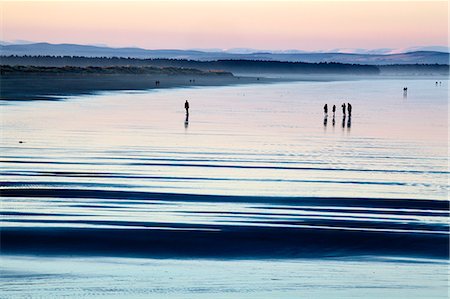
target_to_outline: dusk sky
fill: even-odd
[[[363,48],[367,49],[386,48],[400,49],[417,46],[447,46],[448,26],[448,1],[442,1],[371,1],[329,2],[307,1],[266,1],[262,2],[254,1],[241,2],[237,1],[181,2],[170,1],[160,2],[151,1],[129,2],[108,1],[72,2],[7,2],[1,1],[3,15],[1,41],[25,40],[29,41],[59,43],[100,44],[117,47],[135,46],[149,49],[176,48],[180,49],[199,48],[237,48],[323,50],[338,48]]]

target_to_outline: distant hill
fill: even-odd
[[[243,51],[236,53],[236,51],[222,51],[178,50],[149,50],[138,48],[114,48],[102,46],[79,45],[73,44],[62,44],[35,43],[31,44],[8,44],[0,45],[0,54],[3,56],[15,55],[22,56],[36,56],[40,55],[61,56],[107,57],[125,57],[147,59],[181,59],[203,61],[230,60],[261,60],[291,62],[307,62],[312,63],[329,62],[355,64],[383,65],[402,64],[449,64],[450,54],[445,52],[431,51],[418,51],[396,54],[368,54],[336,53],[308,53],[292,51],[282,52],[257,52]]]

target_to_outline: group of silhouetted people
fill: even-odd
[[[343,114],[342,127],[344,128],[346,124],[345,120],[348,112],[348,117],[347,126],[349,129],[351,125],[352,105],[349,103],[343,103],[341,106]],[[323,108],[324,110],[324,126],[326,126],[328,121],[328,106],[326,103]],[[332,122],[333,126],[335,126],[336,105],[333,105],[332,108],[333,115]]]
[[[160,81],[158,80],[156,81],[155,82],[155,86],[159,86],[160,85]]]
[[[351,117],[352,111],[352,105],[349,103],[347,103],[347,106],[344,102],[341,106],[342,108],[343,115],[345,118],[346,114],[346,110],[348,112],[348,116]],[[325,118],[326,117],[328,117],[328,106],[329,105],[325,104],[323,109],[324,109]],[[333,114],[333,118],[335,117],[336,109],[336,105],[333,105],[332,110]]]
[[[352,106],[350,103],[344,103],[340,106],[342,107],[343,117],[343,128],[345,125],[345,121],[347,113],[345,112],[348,112],[348,117],[347,127],[350,127],[351,124]],[[188,123],[189,119],[189,108],[190,108],[188,100],[186,100],[184,106],[186,113],[185,125]],[[324,125],[328,124],[327,123],[328,113],[328,106],[326,103],[323,108],[325,116],[324,121]],[[336,105],[333,105],[332,109],[333,115],[333,126],[335,125],[335,121]]]

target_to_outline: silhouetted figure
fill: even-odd
[[[349,116],[347,122],[347,129],[349,130],[351,127],[351,116]]]
[[[344,113],[342,120],[342,127],[344,130],[346,122],[346,117]]]
[[[346,111],[346,104],[344,103],[341,105],[342,109],[342,111],[345,119]]]
[[[437,82],[436,80],[435,85],[438,86],[438,81]]]
[[[335,127],[335,117],[333,114],[332,122],[332,126]]]
[[[349,121],[352,113],[352,106],[349,102],[347,105],[349,119]]]
[[[324,108],[324,113],[326,117],[328,113],[328,108],[327,104],[325,104],[323,110]]]
[[[333,115],[333,119],[335,117],[336,107],[336,105],[333,105],[332,109]]]
[[[189,115],[189,102],[186,100],[184,107],[185,107],[186,113],[187,119]]]

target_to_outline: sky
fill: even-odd
[[[0,40],[5,41],[21,40],[56,43],[101,44],[116,47],[134,46],[149,49],[191,49],[195,48],[212,49],[248,48],[274,50],[294,49],[312,51],[342,48],[354,49],[359,48],[367,49],[390,48],[398,49],[421,46],[448,46],[448,1],[442,1],[294,1],[139,1],[135,2],[107,1],[77,1],[73,2],[59,1],[44,2],[34,1],[1,1],[1,27]]]

